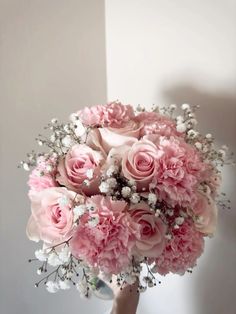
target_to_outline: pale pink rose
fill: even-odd
[[[84,144],[76,144],[69,150],[65,157],[60,159],[58,166],[58,171],[57,180],[60,184],[65,186],[75,191],[83,191],[86,195],[96,194],[98,191],[98,184],[100,173],[101,166],[104,160],[102,154],[99,152],[94,150],[88,146]],[[88,170],[93,170],[93,178],[91,179],[88,178]],[[89,179],[90,183],[89,186],[84,185],[84,181]]]
[[[132,119],[134,118],[134,112],[132,106],[128,105],[124,105],[119,102],[112,102],[106,105],[106,109],[104,115],[104,125],[107,126],[115,128],[119,128],[121,127]]]
[[[81,121],[84,125],[93,127],[94,126],[100,126],[104,124],[104,113],[106,110],[106,106],[98,105],[96,106],[90,107],[86,107],[82,110],[81,110],[77,113]]]
[[[191,208],[190,213],[193,213],[195,217],[195,221],[196,229],[202,233],[207,234],[214,234],[216,228],[217,220],[217,214],[218,212],[217,207],[215,203],[210,196],[202,192],[198,192],[197,195],[197,201]]]
[[[155,181],[159,198],[172,206],[180,205],[184,207],[194,203],[196,200],[196,188],[198,187],[199,183],[205,180],[206,172],[206,165],[201,160],[201,158],[197,150],[189,144],[185,143],[183,139],[174,137],[167,138],[163,137],[156,137],[156,144],[159,150],[163,152],[162,156],[158,161],[158,171],[156,172]],[[154,136],[152,136],[153,140]]]
[[[59,187],[45,189],[31,196],[31,209],[32,213],[27,226],[27,234],[29,238],[34,241],[38,241],[41,240],[47,243],[55,244],[67,240],[71,236],[71,232],[73,228],[73,212],[72,208],[76,193],[69,191],[65,188]]]
[[[87,144],[91,147],[101,150],[105,155],[109,153],[110,149],[118,147],[125,145],[132,145],[140,136],[140,125],[135,122],[131,120],[125,124],[121,127],[117,128],[113,128],[109,127],[99,128],[90,132],[87,139]]]
[[[135,222],[140,226],[140,236],[136,240],[134,250],[135,253],[146,257],[158,257],[162,252],[165,246],[165,236],[167,227],[159,217],[156,217],[154,212],[151,212],[149,206],[145,202],[141,202],[140,204],[134,205],[130,207],[130,213],[133,220]]]
[[[128,212],[126,212],[127,203],[123,201],[113,201],[109,198],[105,198],[101,196],[94,196],[87,202],[94,206],[94,210],[92,215],[98,217],[100,222],[95,226],[88,225],[89,217],[86,213],[82,216],[76,229],[70,244],[73,255],[86,261],[89,265],[100,268],[104,272],[110,274],[117,274],[122,270],[126,268],[130,262],[131,258],[131,251],[134,245],[134,240],[139,231],[139,227],[132,221]]]
[[[191,219],[186,219],[182,225],[177,229],[172,229],[172,239],[168,241],[165,248],[160,256],[156,260],[156,269],[159,274],[164,275],[170,272],[175,273],[182,275],[190,268],[196,267],[196,262],[203,252],[204,246],[204,240],[203,236],[200,232],[195,229],[195,226]]]
[[[181,136],[181,135],[176,129],[176,123],[172,119],[154,112],[144,112],[142,113],[141,113],[135,117],[135,121],[138,121],[142,126],[140,133],[141,136],[152,134],[159,134],[157,135],[169,137],[174,135],[177,136]]]
[[[134,143],[130,148],[130,149],[125,152],[122,157],[122,173],[126,179],[132,179],[136,181],[138,189],[143,191],[148,189],[149,185],[152,181],[157,172],[158,168],[158,159],[162,156],[162,151],[158,151],[157,146],[147,139],[142,139],[139,141]]]

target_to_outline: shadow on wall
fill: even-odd
[[[236,263],[236,198],[235,193],[236,179],[236,171],[235,167],[227,167],[223,174],[224,180],[224,184],[223,188],[227,193],[232,202],[231,206],[231,210],[223,212],[223,210],[219,210],[219,223],[218,230],[214,239],[207,241],[207,245],[203,263],[199,275],[193,283],[192,293],[195,307],[193,314],[236,314],[236,300],[235,296],[236,284],[236,273],[235,269]],[[208,92],[192,86],[183,84],[164,90],[164,96],[168,102],[179,104],[183,103],[198,104],[202,106],[197,115],[199,122],[199,129],[203,132],[207,132],[211,131],[216,138],[220,145],[225,144],[229,145],[231,150],[236,152],[236,95],[217,92]]]

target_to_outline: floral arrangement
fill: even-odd
[[[60,289],[68,289],[75,284],[82,296],[89,297],[94,288],[97,279],[100,275],[107,280],[115,280],[120,288],[125,284],[132,284],[139,279],[139,292],[144,291],[158,282],[155,274],[165,275],[171,273],[183,274],[191,271],[204,250],[204,239],[214,234],[217,220],[217,205],[228,207],[228,202],[219,191],[221,180],[220,166],[230,163],[226,145],[217,150],[212,134],[202,135],[196,129],[196,106],[184,104],[179,108],[175,105],[162,107],[154,106],[151,111],[147,111],[140,105],[135,110],[129,105],[124,105],[117,101],[104,105],[100,105],[84,109],[72,114],[68,123],[62,124],[55,118],[45,127],[50,133],[47,138],[41,135],[36,139],[39,145],[48,147],[47,152],[29,153],[27,161],[22,161],[21,166],[28,171],[33,168],[28,181],[32,213],[27,226],[27,234],[30,240],[43,242],[42,248],[36,250],[34,259],[41,263],[36,273],[44,276],[35,286],[44,283],[49,292],[56,292]]]

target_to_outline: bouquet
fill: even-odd
[[[89,297],[96,286],[97,278],[101,277],[107,280],[114,280],[121,289],[126,284],[132,284],[138,280],[138,291],[142,292],[158,283],[157,275],[165,275],[169,273],[183,274],[191,271],[204,250],[204,239],[214,234],[217,221],[217,206],[228,207],[229,203],[219,191],[221,180],[220,167],[231,162],[227,146],[216,149],[212,134],[201,135],[196,129],[196,106],[184,104],[179,108],[175,105],[161,107],[155,106],[148,112],[140,105],[135,109],[131,106],[115,102],[83,109],[71,115],[67,124],[54,119],[46,126],[48,136],[39,135],[37,139],[39,146],[47,146],[47,152],[29,153],[27,161],[21,161],[21,166],[26,170],[33,168],[29,176],[29,198],[31,202],[31,214],[27,227],[27,234],[30,240],[42,243],[42,247],[36,250],[34,259],[41,263],[36,272],[43,277],[34,286],[44,283],[48,291],[54,293],[61,289],[65,290],[75,285],[82,296]]]

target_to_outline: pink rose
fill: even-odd
[[[137,184],[138,190],[147,190],[154,177],[156,174],[158,167],[158,159],[162,156],[162,151],[158,151],[157,146],[147,139],[141,139],[140,141],[136,142],[123,154],[122,165],[122,173],[125,178],[135,180]]]
[[[47,243],[51,243],[55,244],[67,240],[71,236],[71,232],[73,228],[73,212],[71,209],[73,205],[73,200],[75,199],[76,193],[67,190],[66,188],[57,187],[55,188],[49,188],[41,191],[31,197],[31,209],[32,213],[27,226],[27,234],[30,240],[37,241],[42,240]]]
[[[87,144],[92,147],[101,150],[105,154],[109,153],[110,149],[118,147],[125,145],[131,145],[136,142],[139,137],[140,133],[140,125],[135,122],[131,120],[125,124],[121,127],[117,128],[108,127],[100,128],[91,131],[89,135],[88,134]]]
[[[135,222],[140,226],[140,236],[136,239],[136,243],[134,248],[134,252],[146,257],[158,257],[162,252],[165,246],[165,235],[167,227],[159,217],[156,217],[154,213],[150,211],[150,209],[146,203],[142,202],[139,204],[130,207],[130,213],[133,220]]]
[[[156,269],[159,274],[164,275],[170,272],[179,274],[183,275],[189,268],[193,268],[196,264],[196,262],[199,257],[203,252],[204,246],[204,239],[202,234],[198,231],[196,229],[191,219],[186,219],[182,225],[177,229],[172,229],[172,237],[167,243],[165,248],[160,256],[156,260]]]
[[[176,127],[176,123],[172,119],[154,112],[144,112],[139,114],[139,115],[135,117],[135,121],[138,121],[142,126],[140,133],[141,136],[152,134],[157,134],[161,136],[164,136],[169,137],[174,135],[175,136],[181,136],[181,134],[177,132]]]
[[[88,195],[95,194],[98,190],[98,183],[100,175],[100,168],[103,162],[103,158],[101,153],[92,149],[88,146],[84,144],[76,144],[69,150],[65,157],[60,160],[58,166],[58,173],[57,180],[60,184],[65,186],[75,191],[82,191]],[[84,181],[89,179],[90,183],[89,186],[84,185]],[[88,176],[88,170],[92,171],[92,180]]]
[[[89,215],[87,214],[83,215],[75,232],[70,244],[73,255],[86,261],[90,265],[100,268],[103,272],[110,274],[117,274],[126,268],[130,262],[131,257],[131,253],[134,243],[135,234],[138,233],[138,226],[131,220],[130,216],[126,211],[127,203],[123,201],[113,201],[109,198],[105,198],[102,196],[94,196],[87,202],[95,207],[92,216],[98,218],[98,223],[94,226],[89,224]]]
[[[190,211],[190,213],[194,213],[196,229],[205,234],[212,234],[215,232],[217,220],[217,207],[215,203],[210,196],[202,192],[198,192],[197,195],[197,201],[192,207]]]

